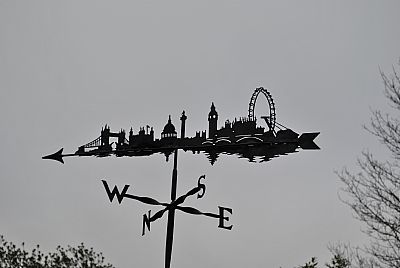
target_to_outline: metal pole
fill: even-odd
[[[172,208],[168,211],[167,229],[166,242],[165,263],[165,268],[170,268],[170,266],[172,251],[173,238],[174,224],[175,210],[176,209]],[[174,154],[174,164],[172,176],[171,193],[171,202],[175,201],[176,197],[177,179],[177,165],[178,149],[175,149]]]

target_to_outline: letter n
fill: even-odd
[[[148,214],[149,215],[143,214],[143,223],[142,232],[142,236],[145,235],[145,227],[147,227],[148,231],[150,231],[151,215],[151,209],[150,211],[149,209]]]

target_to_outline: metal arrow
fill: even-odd
[[[62,154],[64,148],[61,148],[60,150],[55,153],[45,156],[42,157],[42,159],[46,159],[55,160],[60,162],[64,164],[63,157],[74,156],[76,156],[76,154]]]

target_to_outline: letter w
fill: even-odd
[[[107,194],[109,198],[110,202],[112,202],[115,196],[116,196],[119,203],[121,203],[130,185],[125,185],[121,193],[120,193],[118,188],[116,187],[118,186],[114,186],[114,187],[111,193],[109,186],[105,180],[102,180],[104,186]]]

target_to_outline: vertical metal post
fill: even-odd
[[[175,210],[176,209],[172,208],[168,211],[167,229],[166,242],[165,263],[165,268],[170,268],[170,266],[172,251],[173,238],[174,224]],[[174,154],[174,164],[172,176],[171,193],[171,202],[175,201],[176,197],[177,181],[177,165],[178,149],[175,149]]]

